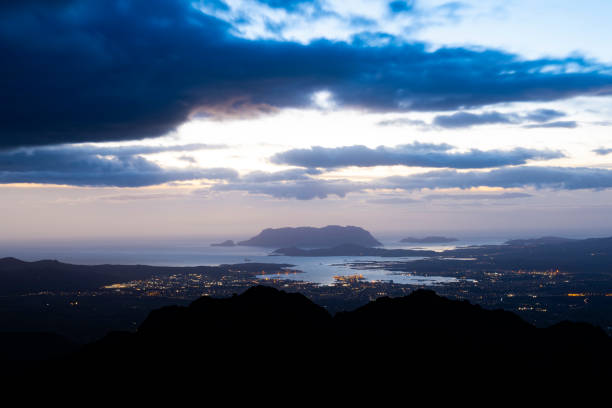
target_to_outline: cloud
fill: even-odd
[[[287,170],[279,171],[275,172],[253,171],[241,177],[241,181],[249,183],[259,183],[283,181],[307,180],[311,179],[311,176],[321,174],[321,172],[315,169],[289,169]]]
[[[385,205],[401,205],[412,204],[420,202],[421,201],[409,198],[397,197],[393,197],[389,198],[380,198],[367,200],[367,203]]]
[[[392,147],[380,146],[374,149],[360,145],[331,148],[316,146],[309,149],[295,149],[275,154],[270,160],[274,163],[310,168],[335,168],[353,166],[364,167],[400,165],[418,167],[470,169],[471,168],[487,168],[511,165],[519,165],[531,160],[547,160],[565,157],[560,151],[517,148],[510,150],[494,150],[484,151],[473,149],[466,152],[452,152],[453,146],[446,144],[431,144],[414,142],[416,143]]]
[[[541,123],[546,122],[566,116],[567,113],[552,109],[538,109],[527,113],[523,116],[529,121]]]
[[[414,0],[398,0],[396,1],[392,1],[388,3],[389,8],[392,13],[404,13],[413,11],[414,7]]]
[[[276,198],[287,199],[292,198],[302,200],[308,200],[316,198],[323,199],[333,195],[344,198],[348,193],[361,191],[368,186],[367,184],[345,180],[330,180],[318,179],[311,177],[322,172],[311,169],[289,169],[284,171],[272,172],[255,171],[243,175],[238,179],[214,185],[210,188],[214,191],[242,191],[252,194],[268,195]]]
[[[174,168],[166,169],[140,155],[172,151],[198,150],[207,145],[161,146],[143,146],[99,147],[92,145],[83,146],[59,146],[36,148],[24,148],[0,152],[0,184],[21,183],[57,184],[76,186],[119,187],[138,187],[156,185],[171,182],[201,179],[218,180],[231,180],[238,177],[236,170],[224,168],[210,168],[206,169],[191,167],[178,169]]]
[[[612,153],[612,148],[607,148],[602,147],[595,149],[592,151],[599,155],[607,155],[611,153]]]
[[[553,189],[557,190],[602,189],[612,188],[612,170],[595,168],[573,167],[556,167],[522,166],[504,168],[487,171],[476,171],[462,172],[455,170],[445,170],[422,173],[411,176],[395,176],[377,180],[375,184],[377,188],[395,188],[404,190],[439,189],[454,188],[467,189],[479,187],[518,188]]]
[[[434,118],[433,123],[436,126],[446,128],[459,128],[470,127],[475,125],[516,123],[521,119],[515,114],[505,114],[497,112],[488,112],[476,114],[467,112],[459,112],[451,115],[439,115]]]
[[[313,94],[323,90],[329,91],[338,107],[390,112],[469,109],[502,102],[523,101],[549,101],[580,95],[610,95],[612,91],[610,68],[579,57],[527,60],[503,51],[450,47],[429,51],[426,44],[405,42],[387,35],[373,47],[372,36],[356,36],[349,42],[318,40],[307,44],[269,40],[252,40],[235,37],[233,25],[197,10],[190,1],[135,0],[109,1],[0,2],[0,46],[3,62],[0,66],[1,103],[0,120],[0,148],[73,142],[131,140],[162,135],[174,129],[196,112],[248,111],[311,106]]]
[[[398,118],[394,119],[384,120],[378,122],[377,125],[382,126],[402,126],[407,125],[424,127],[428,126],[428,123],[422,120],[405,118]]]
[[[400,190],[409,191],[447,189],[469,189],[481,187],[506,188],[525,188],[563,190],[574,190],[587,189],[598,190],[612,188],[612,170],[580,167],[559,167],[519,166],[483,171],[439,170],[407,176],[395,176],[376,179],[366,182],[357,182],[343,179],[339,180],[320,179],[308,176],[300,176],[288,172],[266,173],[266,177],[247,175],[221,183],[215,184],[203,191],[242,191],[251,194],[265,195],[281,199],[290,199],[309,200],[317,198],[324,199],[331,196],[344,197],[349,193],[366,192],[374,193],[383,190]],[[520,192],[505,192],[501,193],[433,194],[423,197],[429,200],[497,200],[528,198],[531,194]],[[377,197],[367,201],[376,204],[407,204],[416,201],[410,198],[400,197]]]
[[[214,191],[244,191],[250,194],[256,194],[267,195],[275,198],[286,199],[311,200],[315,198],[323,199],[333,195],[340,197],[344,197],[349,193],[362,191],[367,185],[346,180],[331,180],[307,179],[287,182],[275,181],[277,182],[232,182],[225,184],[218,184],[211,187]]]
[[[527,193],[513,192],[509,192],[505,193],[480,193],[458,194],[434,194],[423,197],[428,200],[502,200],[533,197],[532,195]]]
[[[156,193],[151,194],[142,194],[124,195],[120,195],[108,196],[99,198],[99,200],[106,201],[126,202],[130,201],[153,200],[165,199],[178,198],[183,198],[187,196],[184,194],[157,193]]]
[[[527,125],[524,127],[529,128],[575,128],[578,126],[577,122],[573,121],[554,121],[556,122],[552,122],[540,124]]]
[[[445,128],[465,128],[479,125],[500,124],[518,124],[526,122],[536,122],[539,124],[558,118],[566,116],[565,112],[549,109],[539,109],[522,114],[514,113],[502,113],[495,111],[477,113],[459,112],[449,115],[439,115],[434,118],[432,124],[435,126]],[[554,123],[539,125],[532,125],[527,127],[545,127]],[[564,122],[553,122],[556,123],[566,123]]]
[[[310,4],[313,5],[318,5],[319,2],[316,0],[255,0],[258,2],[272,8],[283,9],[289,12],[293,12],[297,10],[304,5]]]

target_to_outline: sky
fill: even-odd
[[[612,56],[610,50],[612,2],[601,0],[570,1],[316,0],[103,0],[27,0],[0,3],[0,199],[0,242],[58,240],[205,237],[244,238],[268,227],[339,224],[361,226],[380,236],[426,234],[535,236],[539,235],[612,236]]]

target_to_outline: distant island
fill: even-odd
[[[279,255],[301,257],[316,257],[339,256],[368,256],[391,257],[425,257],[438,255],[435,251],[421,250],[395,249],[373,248],[350,244],[345,244],[330,248],[308,249],[302,249],[294,247],[276,249],[271,255]]]
[[[220,243],[212,243],[211,246],[216,247],[232,247],[236,246],[235,242],[232,240],[227,240]]]
[[[424,238],[408,237],[399,241],[405,243],[421,243],[425,244],[442,243],[446,243],[455,242],[459,240],[456,238],[452,238],[440,236],[429,236]]]
[[[343,226],[331,225],[322,228],[308,227],[301,227],[293,228],[289,227],[276,229],[269,228],[264,230],[254,237],[245,241],[239,242],[238,245],[245,246],[265,247],[272,248],[286,247],[309,248],[331,247],[346,244],[358,245],[364,247],[373,247],[382,246],[382,243],[377,240],[367,231],[362,228],[354,226]]]

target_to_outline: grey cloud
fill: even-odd
[[[396,176],[378,179],[368,182],[354,182],[347,180],[327,180],[314,178],[291,180],[282,180],[280,173],[275,181],[246,181],[247,177],[225,183],[215,184],[210,188],[214,191],[242,191],[252,194],[266,195],[277,198],[307,200],[332,196],[344,197],[350,193],[388,189],[411,191],[427,189],[447,189],[452,188],[467,189],[481,187],[550,189],[557,190],[574,190],[587,189],[598,190],[612,188],[612,170],[580,167],[547,167],[524,166],[497,169],[486,171],[474,171],[462,172],[455,170],[441,170],[417,174],[410,176]],[[441,199],[476,200],[498,200],[528,198],[531,194],[518,192],[500,193],[448,194],[433,194],[424,198],[434,200]],[[382,197],[367,201],[376,204],[407,204],[414,201],[408,198]]]
[[[380,198],[367,200],[367,203],[375,204],[390,205],[401,205],[418,203],[420,201],[415,199],[407,198],[397,197],[394,197],[390,198]]]
[[[501,124],[516,123],[520,121],[520,117],[515,114],[506,114],[494,111],[494,112],[477,113],[459,112],[449,115],[439,115],[435,117],[432,123],[436,126],[446,128],[461,128],[470,127],[475,125],[496,124]]]
[[[595,149],[592,151],[599,155],[607,155],[611,153],[612,153],[612,148],[607,148],[602,147]]]
[[[503,113],[496,111],[492,111],[479,113],[459,112],[449,115],[438,115],[433,120],[432,125],[444,128],[465,128],[479,125],[498,124],[520,124],[528,122],[535,122],[541,124],[567,115],[563,112],[551,109],[538,109],[524,113]],[[532,126],[537,128],[537,125]]]
[[[383,126],[405,126],[405,125],[425,127],[428,126],[428,123],[422,120],[405,118],[399,118],[395,119],[392,119],[380,121],[376,125]]]
[[[366,184],[352,182],[345,180],[331,180],[309,179],[286,182],[279,181],[275,182],[248,183],[242,182],[222,184],[217,184],[211,188],[216,191],[243,191],[252,194],[259,194],[271,196],[275,198],[286,199],[310,200],[316,198],[323,199],[333,195],[340,197],[345,197],[348,193],[361,191],[368,187]]]
[[[178,198],[182,198],[186,196],[183,194],[181,194],[157,193],[159,194],[142,194],[124,195],[120,195],[101,197],[100,200],[107,201],[113,201],[122,202],[131,201],[152,200],[161,199]]]
[[[408,190],[455,188],[466,189],[480,187],[518,188],[532,187],[538,189],[576,190],[581,189],[606,189],[612,187],[612,170],[605,169],[578,167],[554,167],[523,166],[503,168],[486,171],[478,171],[460,172],[456,170],[445,170],[435,171],[408,176],[395,176],[382,179],[376,182],[377,188],[394,188]]]
[[[360,145],[331,148],[316,146],[309,149],[295,149],[276,154],[270,159],[273,163],[290,165],[311,168],[335,168],[352,166],[365,167],[398,165],[418,167],[469,169],[474,168],[487,168],[523,164],[530,160],[547,160],[565,157],[560,151],[517,148],[510,150],[494,150],[484,151],[473,149],[467,152],[452,152],[453,146],[446,144],[431,144],[414,142],[416,143],[392,147],[380,146],[374,149]]]
[[[180,156],[178,159],[186,162],[192,164],[196,164],[197,162],[197,161],[194,157],[186,155],[182,155],[184,156]]]
[[[308,180],[312,178],[309,176],[321,174],[321,172],[315,169],[291,169],[287,170],[275,172],[253,171],[241,177],[240,180],[247,183],[261,183],[283,181]]]
[[[548,123],[538,124],[527,125],[524,127],[529,128],[576,128],[578,125],[576,121],[556,121],[554,122],[550,122]]]
[[[538,109],[525,114],[524,117],[528,120],[534,122],[542,123],[546,122],[566,116],[567,113],[552,109]]]
[[[510,199],[525,198],[532,197],[532,195],[527,193],[513,192],[509,192],[505,193],[482,193],[460,194],[434,194],[423,197],[428,200],[503,200]]]
[[[166,169],[143,157],[139,154],[150,154],[170,151],[199,150],[203,145],[166,146],[97,147],[92,145],[76,146],[64,146],[44,147],[32,149],[19,149],[0,152],[0,183],[22,183],[61,184],[79,186],[98,186],[137,187],[161,184],[169,182],[200,179],[229,180],[237,178],[237,173],[234,169],[220,168],[203,169],[191,167],[183,169]]]

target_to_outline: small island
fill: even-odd
[[[429,236],[424,238],[408,237],[399,241],[405,243],[414,243],[427,244],[446,243],[455,242],[459,240],[456,238],[452,238],[440,236]]]
[[[256,236],[246,241],[239,242],[238,245],[247,246],[277,248],[281,247],[314,248],[331,247],[346,244],[358,245],[365,247],[375,247],[382,246],[382,243],[375,239],[369,232],[362,228],[354,226],[346,226],[330,225],[322,228],[308,227],[299,227],[295,228],[289,227],[275,229],[269,228],[262,231]]]
[[[216,247],[232,247],[236,246],[235,242],[232,240],[226,240],[226,241],[219,243],[212,243],[211,246]]]

